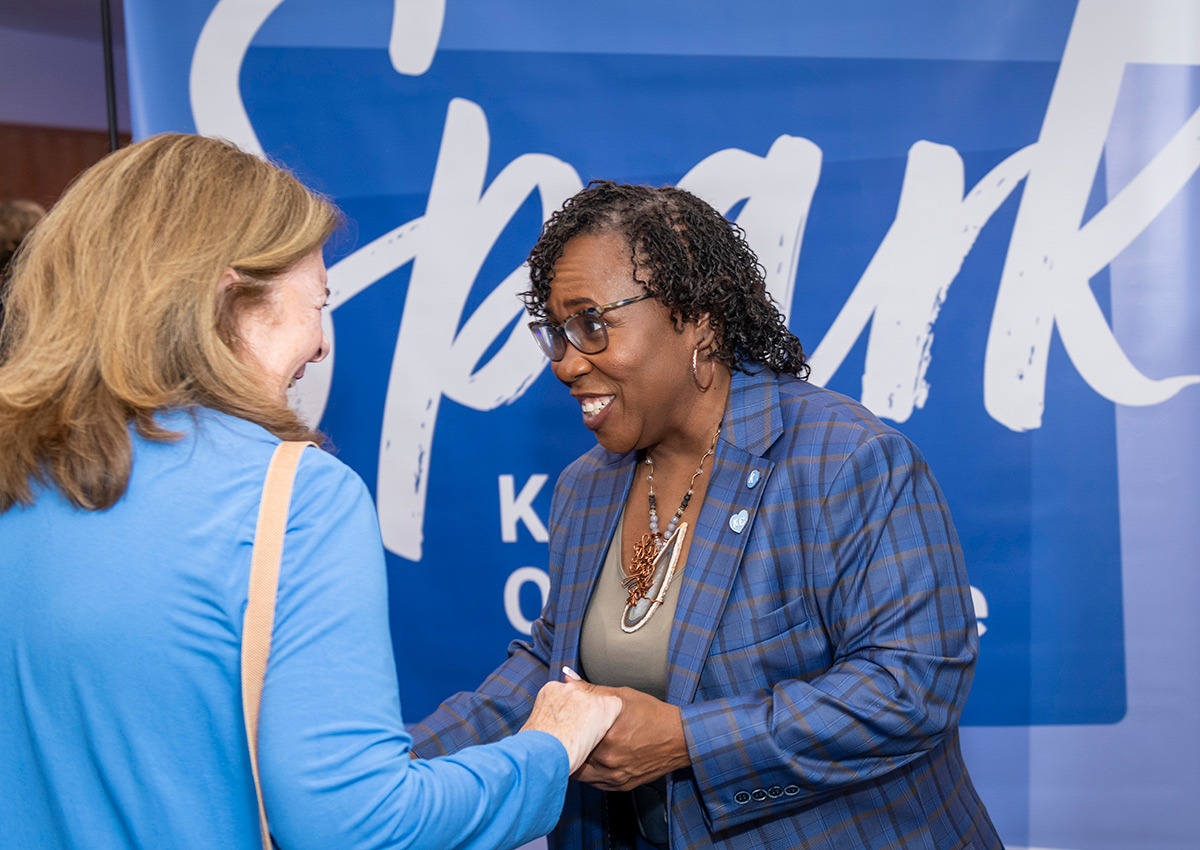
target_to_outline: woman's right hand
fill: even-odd
[[[570,773],[574,774],[584,763],[589,754],[605,735],[621,711],[622,703],[619,697],[598,694],[591,684],[573,680],[566,682],[550,682],[541,688],[529,717],[521,731],[532,730],[545,732],[557,738],[566,748],[570,762]]]

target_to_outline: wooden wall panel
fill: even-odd
[[[107,132],[0,123],[0,199],[29,199],[49,208],[76,176],[109,152],[109,141]],[[131,139],[127,133],[120,137],[120,145],[127,145]]]

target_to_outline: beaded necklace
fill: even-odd
[[[653,459],[648,451],[644,462],[650,468],[646,478],[649,485],[649,507],[650,531],[642,535],[635,547],[634,555],[629,566],[628,575],[621,582],[628,595],[622,626],[626,631],[636,630],[625,627],[632,611],[650,592],[655,583],[656,569],[668,545],[672,545],[668,573],[662,580],[653,605],[639,619],[639,626],[661,603],[672,575],[686,534],[687,523],[680,524],[680,520],[693,495],[695,481],[702,474],[704,462],[715,453],[715,446],[722,427],[719,423],[710,445],[702,457],[689,482],[689,487],[678,508],[668,523],[665,534],[660,531],[653,477]]]
[[[657,550],[661,550],[673,533],[693,494],[695,480],[702,474],[704,461],[715,453],[715,445],[721,429],[719,424],[710,446],[701,459],[689,482],[689,487],[676,511],[669,522],[665,534],[660,533],[656,498],[654,490],[653,467],[653,458],[648,452],[644,463],[650,468],[646,478],[649,485],[649,519],[651,534]]]

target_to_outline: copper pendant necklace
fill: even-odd
[[[662,602],[675,571],[688,526],[680,520],[693,495],[695,482],[702,472],[704,461],[715,453],[715,447],[721,428],[719,423],[708,449],[704,454],[691,478],[688,489],[676,511],[669,522],[665,533],[660,531],[653,477],[653,459],[648,451],[644,462],[648,467],[650,531],[643,534],[637,543],[626,577],[621,582],[628,594],[625,611],[622,618],[622,629],[627,632],[637,631]],[[665,558],[667,562],[665,572],[658,568]]]

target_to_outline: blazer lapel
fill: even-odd
[[[562,577],[562,599],[559,607],[561,620],[555,624],[558,648],[558,657],[552,656],[551,678],[555,678],[563,663],[579,668],[579,640],[583,619],[631,485],[636,464],[636,452],[630,452],[624,455],[611,456],[612,462],[578,479],[578,490],[567,526],[568,544],[565,550]]]
[[[682,705],[691,701],[751,533],[761,498],[775,463],[763,456],[779,435],[778,388],[773,373],[766,369],[752,376],[736,371],[715,458],[714,467],[681,578],[679,601],[670,639],[667,690],[670,703]],[[750,476],[757,472],[753,486]]]

